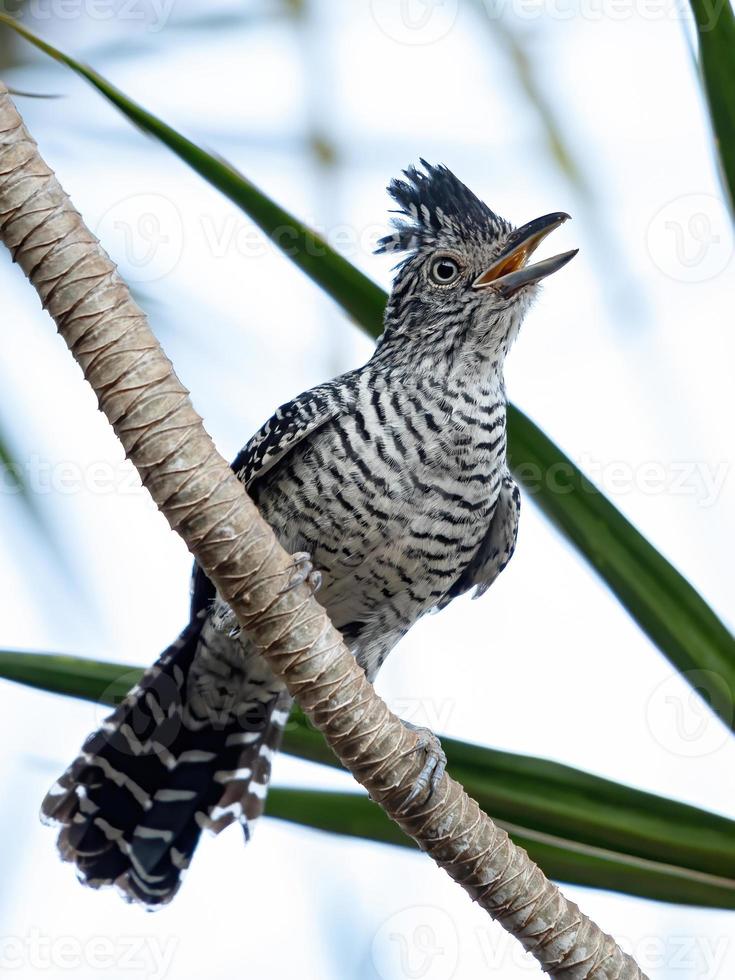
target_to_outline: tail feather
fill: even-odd
[[[262,813],[273,751],[277,749],[290,706],[288,695],[277,695],[256,713],[257,723],[249,714],[196,717],[188,704],[187,680],[200,639],[203,617],[193,622],[161,657],[98,730],[87,737],[80,754],[45,797],[41,812],[43,821],[61,826],[57,845],[63,859],[75,863],[81,880],[91,887],[115,884],[127,898],[154,907],[173,899],[204,828],[216,833],[237,820],[249,840],[253,821]]]

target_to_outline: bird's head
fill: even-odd
[[[524,315],[536,293],[541,280],[564,266],[576,253],[577,249],[528,265],[528,259],[545,237],[570,217],[563,212],[549,214],[516,228],[491,210],[445,166],[432,166],[421,160],[423,172],[412,166],[404,172],[406,180],[394,180],[387,189],[398,206],[392,234],[380,240],[378,252],[407,252],[397,272],[389,300],[381,345],[441,350],[466,348],[480,352],[490,359],[501,361],[515,338]]]

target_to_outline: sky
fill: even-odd
[[[280,4],[130,0],[35,0],[24,13],[27,25],[99,70],[128,94],[206,147],[219,152],[383,286],[391,285],[390,259],[371,252],[387,224],[387,181],[420,157],[447,164],[494,209],[518,224],[545,212],[565,210],[575,219],[554,234],[554,251],[580,247],[578,258],[545,285],[505,366],[509,396],[560,445],[726,620],[732,622],[733,456],[733,237],[715,165],[686,12],[667,0],[551,0],[309,3],[300,23],[279,14]],[[197,976],[387,980],[533,977],[540,969],[427,858],[401,849],[337,838],[265,818],[247,851],[236,829],[203,841],[175,903],[153,915],[77,885],[36,816],[42,795],[105,714],[101,707],[1,683],[0,961],[12,976],[178,980]],[[734,743],[602,584],[525,495],[516,555],[494,587],[477,603],[464,598],[418,624],[399,645],[378,677],[377,690],[400,715],[452,737],[555,760],[735,818]],[[69,73],[17,42],[5,83],[61,99],[17,101],[45,158],[129,281],[223,454],[231,458],[278,404],[369,357],[372,344],[229,203]],[[179,631],[187,613],[190,557],[142,490],[81,375],[18,269],[1,255],[0,429],[21,461],[46,530],[41,535],[7,484],[0,499],[1,646],[148,665]],[[723,980],[735,971],[733,916],[566,885],[566,893],[628,949],[655,980]],[[519,47],[531,64],[531,82],[557,120],[576,179],[550,153],[548,133],[519,81]],[[351,788],[351,776],[281,756],[274,765],[275,784]]]

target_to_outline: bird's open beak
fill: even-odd
[[[511,296],[521,287],[537,282],[562,268],[578,253],[577,249],[560,254],[529,266],[526,262],[545,237],[571,217],[567,213],[559,212],[546,215],[529,222],[513,232],[504,250],[487,270],[474,281],[473,288],[491,288],[507,298]]]

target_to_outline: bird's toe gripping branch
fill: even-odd
[[[321,572],[315,569],[309,552],[297,552],[292,555],[293,561],[293,566],[289,580],[285,587],[283,588],[282,593],[294,589],[305,581],[314,595],[319,589],[322,582],[322,577]]]
[[[428,800],[442,779],[447,765],[447,758],[439,739],[430,729],[404,721],[403,724],[417,735],[417,741],[415,746],[411,751],[416,752],[423,751],[425,755],[424,765],[402,807],[403,812],[425,793]]]

